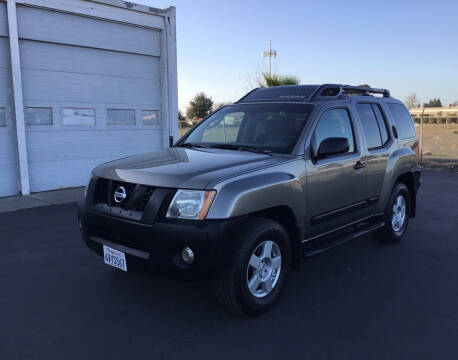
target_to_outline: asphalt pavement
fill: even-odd
[[[406,237],[396,245],[381,245],[368,235],[322,254],[303,261],[301,270],[293,272],[281,300],[271,312],[258,318],[243,319],[226,312],[215,300],[207,282],[188,283],[161,278],[145,272],[123,272],[107,266],[81,242],[76,222],[76,207],[75,203],[34,208],[0,214],[0,359],[214,359],[458,359],[458,173],[426,173],[418,198],[418,217],[411,221]]]

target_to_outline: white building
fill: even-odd
[[[0,196],[12,195],[85,185],[91,169],[98,164],[118,158],[168,147],[172,137],[177,139],[178,131],[175,7],[163,10],[116,0],[0,0]]]

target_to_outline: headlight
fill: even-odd
[[[216,194],[216,191],[212,190],[208,191],[186,190],[178,190],[172,200],[167,212],[167,217],[173,218],[196,219],[205,219]]]

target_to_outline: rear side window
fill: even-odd
[[[372,104],[372,107],[376,115],[382,140],[383,145],[385,145],[389,139],[388,131],[387,128],[386,119],[383,113],[378,104]]]
[[[411,138],[416,136],[416,132],[410,115],[406,108],[403,105],[395,103],[388,103],[388,106],[391,113],[392,114],[397,127],[398,132],[401,139]]]
[[[371,104],[365,103],[361,103],[356,105],[363,128],[365,135],[366,140],[368,149],[378,148],[382,146],[382,140],[381,135],[376,117]]]

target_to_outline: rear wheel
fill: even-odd
[[[240,244],[234,255],[227,272],[221,277],[214,280],[214,286],[215,294],[219,301],[232,311],[244,315],[257,315],[267,312],[277,301],[284,285],[291,262],[290,246],[288,236],[284,228],[278,223],[268,219],[254,218],[249,220],[240,239]]]
[[[394,243],[399,241],[405,234],[409,222],[410,212],[410,204],[411,204],[409,192],[407,186],[402,183],[397,183],[392,192],[385,214],[385,227],[375,232],[374,235],[379,241],[386,243]]]

